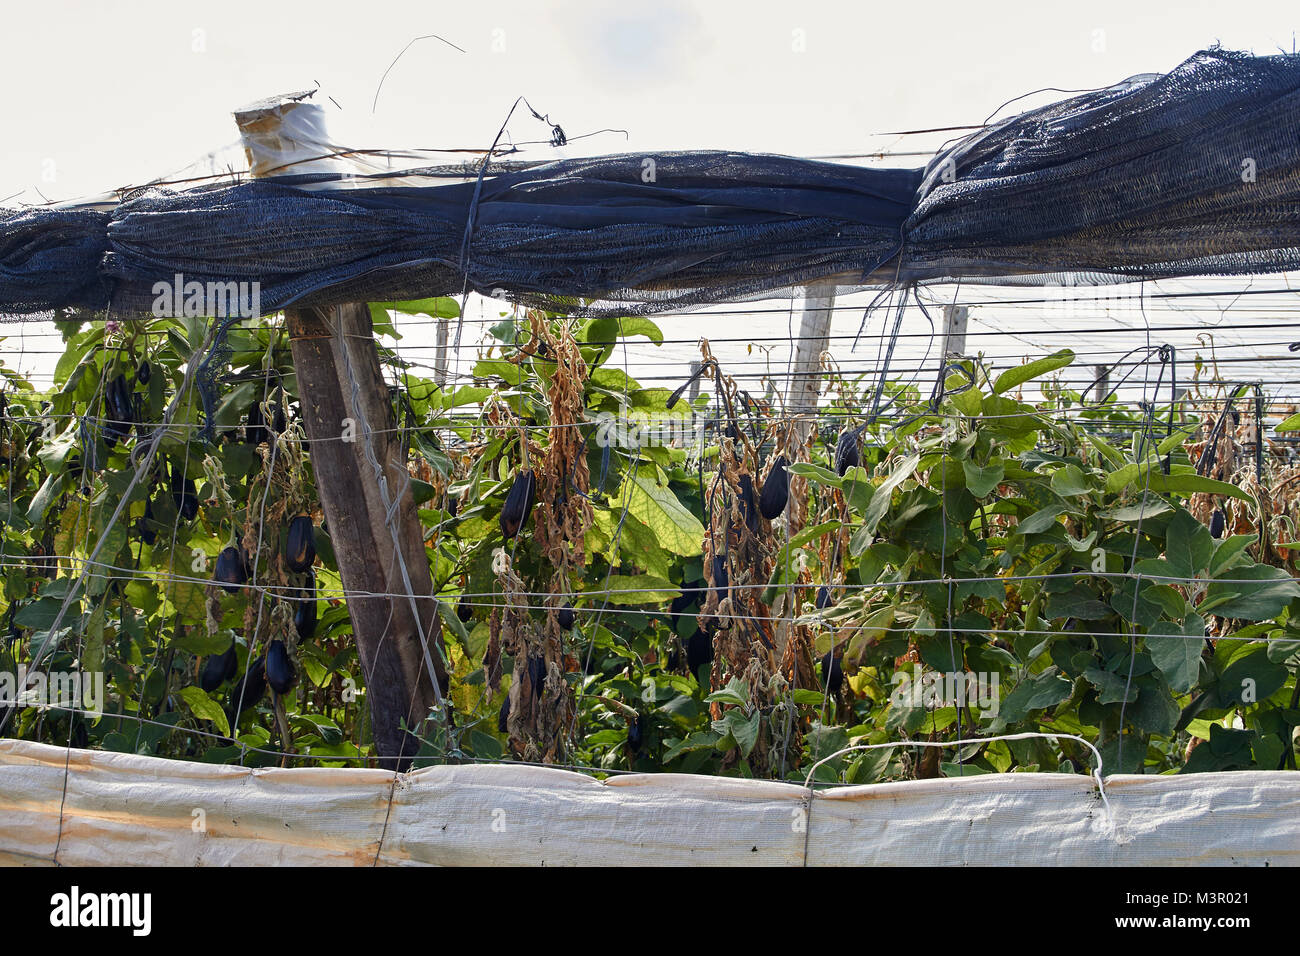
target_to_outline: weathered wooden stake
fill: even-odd
[[[405,770],[420,741],[408,731],[421,724],[447,685],[432,580],[402,445],[379,360],[369,309],[363,302],[323,308],[289,308],[285,315],[317,490],[337,560],[363,672],[375,746],[386,767]],[[301,161],[318,154],[325,126],[319,106],[298,100],[271,99],[235,114],[255,176],[274,171],[292,159],[295,171],[316,171],[330,160]]]
[[[1109,376],[1110,372],[1110,366],[1099,365],[1094,367],[1095,379],[1095,383],[1093,393],[1091,397],[1094,403],[1099,404],[1106,398],[1110,390]]]
[[[963,356],[966,352],[966,341],[969,307],[948,305],[944,307],[944,338],[943,357]]]
[[[423,535],[409,481],[405,457],[375,347],[369,309],[363,304],[350,303],[326,309],[287,309],[286,319],[318,495],[326,516],[365,677],[375,744],[386,765],[404,768],[420,743],[401,727],[415,728],[427,715],[436,698],[430,667],[445,692],[446,679],[441,657],[441,633]],[[367,456],[363,422],[370,427],[373,454],[381,474]],[[392,524],[388,522],[388,508],[395,502]]]
[[[787,385],[786,403],[788,413],[799,418],[797,425],[800,441],[807,439],[817,409],[820,390],[821,355],[827,350],[834,306],[836,284],[824,282],[807,287],[805,294],[805,301],[790,380]]]

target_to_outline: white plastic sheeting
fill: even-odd
[[[786,783],[671,774],[618,776],[602,782],[576,772],[515,765],[440,766],[397,777],[382,770],[317,768],[252,770],[4,740],[0,742],[0,863],[86,865],[483,865],[641,864],[790,865],[809,865],[1114,865],[1300,865],[1300,772],[1243,772],[1178,776],[1111,776],[1104,781],[1112,812],[1107,815],[1092,777],[1055,774],[1008,774],[818,790],[809,813],[809,790]]]

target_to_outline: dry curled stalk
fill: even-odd
[[[806,447],[797,443],[785,422],[768,426],[768,437],[778,438],[767,461],[758,460],[763,441],[751,444],[735,411],[742,403],[735,381],[719,374],[715,380],[730,429],[720,439],[717,471],[705,481],[704,495],[707,524],[703,547],[703,568],[708,591],[701,607],[701,618],[711,630],[714,652],[711,681],[718,688],[734,677],[744,678],[750,689],[750,702],[767,718],[786,706],[791,686],[814,686],[810,633],[806,627],[774,622],[774,607],[780,609],[782,618],[794,617],[798,588],[781,589],[773,607],[762,601],[778,559],[784,559],[783,541],[806,520],[806,481],[793,475],[785,514],[770,522],[757,511],[764,481],[777,454],[783,453],[790,462],[806,459]],[[769,719],[760,723],[759,738],[748,759],[754,773],[765,773],[793,747],[797,753],[799,728],[791,726],[780,740],[772,740]],[[706,340],[700,343],[704,364],[714,361]],[[715,557],[726,575],[727,585],[721,588],[721,574],[714,575]],[[726,708],[717,702],[710,706],[716,720]],[[776,534],[773,525],[784,525],[782,537]],[[744,488],[748,482],[753,500],[747,499]]]
[[[511,562],[497,568],[506,603],[501,614],[493,613],[491,645],[512,654],[514,661],[507,730],[512,751],[529,761],[556,762],[564,759],[575,712],[573,689],[564,677],[568,656],[568,632],[557,623],[556,610],[571,600],[575,581],[580,579],[587,560],[585,537],[595,517],[587,495],[589,476],[581,427],[585,417],[587,368],[568,324],[550,322],[542,312],[529,312],[532,351],[556,363],[546,391],[550,417],[550,442],[543,454],[521,439],[526,460],[521,467],[529,467],[535,453],[542,455],[536,474],[536,509],[533,538],[550,573],[543,624],[537,629],[529,614],[529,595]]]

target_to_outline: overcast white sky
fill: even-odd
[[[235,139],[231,110],[261,97],[320,85],[345,108],[334,128],[350,141],[389,146],[487,145],[520,93],[572,134],[606,127],[626,128],[631,138],[611,135],[582,142],[583,152],[710,147],[815,155],[904,146],[870,135],[900,129],[977,123],[1010,98],[1041,87],[1092,88],[1138,73],[1165,70],[1212,42],[1263,53],[1292,48],[1298,7],[1282,0],[1164,3],[1133,0],[1068,3],[922,2],[882,3],[653,0],[649,2],[334,2],[80,2],[29,0],[4,4],[4,56],[0,58],[0,199],[34,186],[51,199],[66,199],[161,175]],[[467,51],[464,55],[432,39],[413,46],[388,75],[370,131],[370,106],[383,71],[410,38],[436,32]],[[537,139],[541,125],[521,118],[512,124],[515,139]]]
[[[335,140],[357,147],[487,147],[516,97],[522,94],[573,136],[610,126],[629,131],[582,140],[561,152],[533,146],[525,158],[687,148],[724,148],[808,156],[931,148],[944,138],[883,136],[890,131],[980,123],[1007,100],[1044,87],[1074,90],[1105,86],[1135,74],[1168,70],[1197,50],[1212,44],[1264,54],[1293,49],[1298,17],[1295,0],[1206,0],[1178,3],[1120,0],[1075,3],[927,0],[901,3],[656,0],[639,3],[560,2],[424,3],[419,2],[278,4],[271,2],[6,2],[0,63],[0,202],[66,200],[161,176],[237,139],[230,112],[256,99],[317,85],[343,107],[329,117]],[[1036,311],[977,306],[972,315],[973,342],[1012,364],[1027,352],[1069,345],[1104,356],[1120,344],[1116,338],[1076,339]],[[787,335],[787,316],[769,314],[760,325],[749,319],[665,317],[662,322],[674,343],[630,357],[631,366],[685,367],[699,333],[734,337],[737,361],[745,360],[747,339]],[[28,326],[3,346],[30,369],[47,371],[57,353]],[[463,54],[433,39],[418,42],[391,68],[372,117],[371,104],[381,77],[408,40],[436,33],[467,51]],[[521,111],[510,126],[514,141],[544,138],[548,131]],[[836,317],[835,334],[852,336],[861,317],[848,311]],[[1271,330],[1281,369],[1293,367],[1282,332]],[[1105,318],[1135,328],[1149,320],[1115,310]],[[1223,321],[1213,302],[1205,314],[1184,314],[1189,323]],[[871,367],[875,346],[841,360]],[[1037,330],[1020,337],[988,334],[1013,325]],[[1193,330],[1179,341],[1180,350],[1197,346]],[[892,159],[897,165],[922,165],[920,157]],[[1063,97],[1055,92],[1019,106]],[[412,351],[428,344],[408,337]]]

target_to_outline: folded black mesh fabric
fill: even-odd
[[[1300,56],[1257,57],[1213,50],[1196,54],[1169,74],[1137,78],[1008,119],[958,141],[923,169],[869,169],[776,156],[700,151],[559,161],[524,169],[494,169],[467,183],[461,170],[424,169],[427,187],[360,185],[316,174],[173,191],[157,188],[131,194],[109,214],[71,207],[0,212],[0,313],[15,315],[73,306],[134,314],[152,312],[160,281],[257,282],[264,313],[299,304],[408,299],[475,291],[564,311],[651,311],[753,297],[829,277],[847,285],[895,284],[950,279],[1046,283],[1283,271],[1300,265],[1296,228],[1300,205]]]

